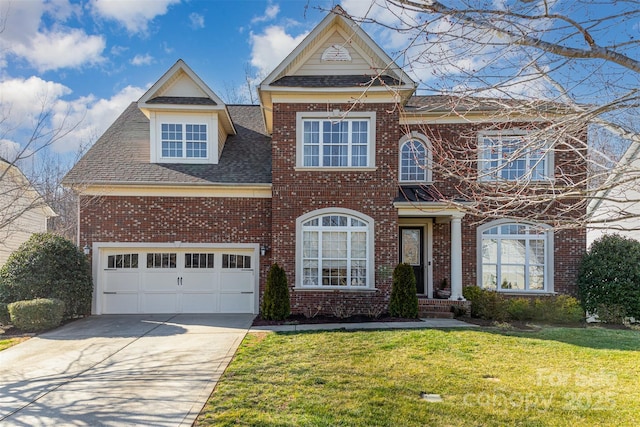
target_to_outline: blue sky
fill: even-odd
[[[424,22],[420,14],[373,6],[371,0],[0,0],[0,155],[11,159],[24,143],[42,109],[49,114],[46,123],[48,130],[78,124],[63,138],[52,146],[54,152],[72,158],[80,146],[94,142],[131,101],[135,101],[179,59],[183,59],[225,102],[237,102],[246,92],[247,72],[255,85],[274,68],[338,2],[354,17],[368,16],[390,26],[397,25],[400,17],[411,22]],[[446,19],[432,21],[429,35],[418,34],[415,42],[396,62],[403,67],[403,59],[412,65],[405,70],[424,88],[432,91],[473,89],[475,75],[488,76],[487,81],[510,76],[508,90],[516,95],[559,99],[548,81],[517,73],[526,57],[504,38],[498,40],[491,32],[472,30],[468,25],[454,26]],[[608,64],[593,61],[563,65],[552,72],[556,81],[568,88],[579,102],[597,102],[617,96],[616,91],[637,88],[637,76],[619,68],[607,69]],[[607,43],[636,39],[640,28],[633,14],[628,21],[605,22],[591,28],[598,40]],[[544,2],[575,19],[597,18],[603,13],[621,12],[626,6],[563,1]],[[410,35],[369,24],[364,30],[392,57],[410,44]],[[515,0],[485,0],[495,7],[504,7],[510,2],[521,7],[541,8],[544,3]],[[541,20],[532,30],[545,35],[554,35],[547,23]],[[559,63],[556,57],[539,63],[550,70]],[[569,44],[583,46],[585,41],[575,37],[565,39]],[[562,39],[564,28],[556,31],[557,39]],[[501,50],[492,45],[496,40],[503,45]]]
[[[1,135],[3,153],[7,158],[24,136],[17,129],[28,130],[43,104],[52,110],[52,126],[64,120],[81,123],[72,133],[54,146],[55,151],[61,153],[77,151],[79,145],[94,141],[129,103],[136,99],[181,57],[220,96],[235,101],[244,93],[247,70],[254,77],[264,76],[287,55],[326,14],[317,7],[332,8],[332,1],[282,0],[278,1],[228,0],[0,0],[0,15],[4,24],[0,37],[0,104],[3,116],[10,119],[12,131]]]

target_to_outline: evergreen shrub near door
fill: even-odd
[[[62,237],[47,233],[36,233],[16,251],[9,257],[5,265],[0,270],[0,302],[9,303],[40,298],[53,298],[61,300],[65,303],[64,318],[71,318],[89,314],[91,309],[92,289],[92,280],[90,267],[88,259],[78,247],[68,240]]]
[[[393,273],[393,278],[391,296],[389,307],[389,314],[394,317],[411,318],[418,318],[418,304],[416,284],[416,280],[412,266],[405,263],[400,263],[395,269]]]
[[[272,265],[268,273],[266,285],[261,308],[261,315],[264,320],[283,320],[290,315],[290,308],[289,289],[285,271],[277,263]]]
[[[584,308],[590,313],[596,313],[600,312],[608,317],[631,317],[640,318],[640,242],[614,234],[615,235],[606,235],[594,242],[581,261],[578,277],[578,292]],[[615,316],[609,316],[614,311],[619,314]]]

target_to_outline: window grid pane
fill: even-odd
[[[187,152],[185,156],[193,158],[207,158],[207,136],[206,125],[202,124],[186,124],[186,148]]]
[[[183,157],[182,148],[182,142],[183,138],[182,131],[182,124],[161,124],[162,138],[161,137],[162,152],[162,157]]]
[[[367,286],[367,235],[366,224],[358,219],[343,215],[326,215],[319,218],[314,218],[303,223],[302,238],[302,286]]]
[[[319,167],[365,167],[369,165],[369,120],[352,120],[344,119],[339,121],[325,120],[304,120],[302,134],[302,154],[304,166]]]
[[[529,180],[538,181],[547,179],[547,159],[544,141],[530,141],[524,135],[520,136],[487,136],[479,139],[480,145],[481,179],[488,180],[497,178],[507,180]]]
[[[417,141],[411,140],[404,143],[401,149],[401,181],[415,182],[424,181],[426,180],[427,160],[427,155],[426,150],[423,144]]]
[[[481,251],[482,259],[482,277],[481,281],[484,288],[507,291],[512,290],[544,290],[546,286],[545,280],[546,258],[546,237],[543,228],[520,224],[507,224],[486,229],[482,235]]]

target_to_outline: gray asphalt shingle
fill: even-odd
[[[229,105],[228,109],[238,134],[228,137],[218,164],[162,164],[150,163],[150,137],[149,120],[138,108],[136,103],[131,103],[128,107],[66,176],[64,182],[69,185],[85,185],[95,183],[124,183],[207,184],[211,183],[230,184],[271,184],[271,139],[265,132],[265,128],[260,107],[255,105]]]

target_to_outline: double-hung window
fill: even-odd
[[[207,158],[207,124],[173,123],[161,123],[161,154],[163,158]]]
[[[364,116],[331,118],[322,117],[304,117],[299,114],[298,119],[299,132],[298,137],[299,141],[298,145],[299,149],[297,166],[301,167],[320,168],[365,168],[374,166],[374,126],[373,113],[365,114]]]
[[[489,132],[480,134],[478,143],[479,151],[479,179],[483,181],[498,181],[502,180],[513,181],[546,181],[552,177],[553,163],[552,153],[546,141],[538,138],[534,138],[525,133],[517,133],[512,131],[503,133]]]

